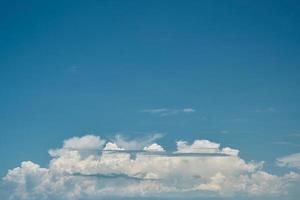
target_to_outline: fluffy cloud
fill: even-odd
[[[221,149],[220,144],[205,140],[197,140],[190,144],[185,141],[177,141],[177,152],[181,156],[167,156],[170,154],[156,154],[155,151],[164,153],[165,149],[156,142],[142,147],[144,151],[154,152],[154,154],[146,154],[141,151],[136,153],[135,159],[130,156],[130,151],[119,152],[121,150],[127,150],[124,145],[120,147],[116,141],[109,141],[105,143],[99,137],[90,135],[79,138],[75,137],[65,141],[62,148],[48,151],[52,157],[46,169],[30,161],[22,162],[20,167],[10,170],[3,179],[3,183],[9,192],[5,198],[16,199],[87,199],[96,199],[110,197],[182,197],[218,196],[222,197],[238,195],[260,196],[269,195],[284,195],[294,181],[300,181],[300,176],[294,172],[281,176],[273,175],[263,171],[263,162],[247,162],[238,156],[238,150],[227,147]],[[212,156],[185,156],[185,153],[211,153]],[[213,156],[217,153],[225,153],[230,156]],[[101,149],[108,150],[119,150],[117,152],[101,151]],[[93,137],[95,141],[90,140]]]
[[[105,140],[101,140],[99,136],[89,135],[85,135],[87,136],[79,137],[73,137],[64,141],[63,148],[72,149],[99,149],[105,144]]]
[[[177,141],[177,151],[181,153],[217,153],[219,150],[219,146],[221,145],[207,140],[196,140],[190,145],[185,141]]]
[[[117,147],[119,146],[115,143],[109,142],[105,145],[104,150],[126,150],[123,148]]]
[[[142,150],[148,151],[152,152],[150,151],[159,152],[164,152],[165,151],[162,146],[161,146],[156,143],[154,143],[150,145],[143,148],[145,149]]]
[[[300,153],[296,153],[294,154],[293,154],[283,157],[277,159],[277,163],[279,166],[283,166],[287,167],[296,168],[300,169]]]

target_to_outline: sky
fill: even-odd
[[[128,1],[12,1],[0,0],[0,178],[13,191],[23,188],[14,199],[41,198],[30,195],[43,193],[43,189],[24,191],[31,182],[40,183],[38,177],[21,186],[17,178],[26,177],[26,173],[39,177],[35,172],[50,174],[45,180],[51,181],[57,174],[69,172],[69,166],[62,165],[57,169],[53,163],[73,163],[73,169],[84,177],[73,177],[75,182],[81,179],[100,185],[92,176],[107,175],[106,168],[114,168],[110,165],[90,168],[98,157],[91,153],[86,154],[84,148],[93,149],[112,148],[108,143],[115,144],[118,148],[129,149],[150,147],[152,143],[159,145],[166,152],[181,151],[177,141],[185,141],[185,148],[192,152],[198,152],[197,148],[205,148],[212,145],[218,153],[226,147],[238,150],[239,154],[233,156],[234,162],[221,157],[217,168],[197,186],[197,191],[187,191],[189,197],[214,199],[223,198],[236,199],[247,198],[297,199],[297,191],[290,189],[300,182],[300,92],[300,3],[296,1],[191,1]],[[144,168],[139,159],[131,160],[123,155],[113,154],[123,161],[117,164],[124,168],[115,170],[125,176],[106,181],[120,197],[141,197],[134,188],[131,196],[127,196],[114,186],[114,181],[132,175],[132,171],[126,168],[129,162],[134,162],[135,169],[146,174],[142,179],[149,176],[163,177],[161,197],[170,197],[165,190],[175,187],[179,198],[183,196],[182,185],[169,184],[181,165],[170,164],[174,162],[187,162],[182,158],[167,156],[162,159],[177,169],[168,169],[168,174],[160,174]],[[235,173],[261,177],[271,176],[272,185],[293,185],[289,188],[279,187],[270,198],[260,194],[252,198],[254,178],[249,178],[245,191],[224,189],[224,185],[245,184]],[[196,185],[188,177],[203,176],[205,169],[217,160],[212,157],[204,161],[199,158],[188,158],[187,168],[192,172],[178,181],[190,189]],[[82,193],[71,194],[67,189],[60,191],[63,199],[84,199],[87,186],[80,185]],[[139,185],[150,189],[144,198],[158,198],[151,185]],[[229,161],[244,169],[242,170],[230,166],[226,172],[222,171]],[[75,163],[67,160],[69,153],[79,159]],[[231,181],[223,184],[212,182],[223,178]],[[60,197],[42,194],[44,199],[59,199]],[[125,187],[132,186],[131,180],[121,180]],[[150,158],[144,158],[146,163],[156,163]],[[103,157],[103,163],[116,159]],[[104,197],[96,192],[91,198]],[[267,193],[272,193],[269,188],[262,188]],[[73,150],[67,148],[68,140]],[[163,168],[163,164],[157,164],[157,168]],[[193,171],[199,168],[200,175]],[[49,150],[56,150],[61,153],[55,153]]]

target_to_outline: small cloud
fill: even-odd
[[[291,142],[283,141],[277,141],[273,142],[273,144],[282,145],[291,145],[292,143]]]
[[[300,137],[300,133],[293,133],[288,136],[295,137]]]
[[[222,134],[226,134],[230,132],[226,130],[225,130],[221,130],[220,133]]]
[[[272,107],[267,107],[265,108],[258,109],[254,112],[263,113],[270,113],[275,112],[278,110],[276,108]]]
[[[249,121],[249,119],[248,118],[236,117],[238,118],[233,118],[232,121],[238,123],[244,123]]]
[[[142,111],[148,113],[153,114],[157,114],[167,112],[170,110],[168,109],[160,108],[162,109],[146,109]]]
[[[272,144],[279,145],[287,145],[296,146],[300,146],[298,145],[288,141],[274,141],[276,142],[272,142]]]
[[[295,154],[291,154],[277,159],[277,165],[281,167],[287,167],[300,169],[300,153],[293,153]]]
[[[148,146],[144,147],[144,150],[152,152],[150,151],[158,152],[156,151],[160,152],[164,152],[165,151],[162,146],[161,146],[156,143],[154,143]]]
[[[182,111],[186,113],[191,113],[197,111],[195,109],[191,108],[184,108]]]
[[[75,73],[79,71],[79,67],[75,65],[71,67],[71,72]]]
[[[270,107],[266,109],[268,110],[266,111],[272,112],[276,111],[276,109],[272,107]]]
[[[292,130],[290,134],[288,135],[291,137],[300,137],[300,131],[298,130]]]
[[[162,116],[166,116],[182,114],[189,114],[195,112],[196,112],[196,110],[192,108],[175,109],[162,108],[158,108],[156,109],[146,109],[141,112],[143,112],[156,115]]]

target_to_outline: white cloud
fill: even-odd
[[[300,153],[297,153],[293,154],[279,158],[277,159],[277,163],[279,166],[286,167],[296,168],[300,169]]]
[[[98,149],[102,148],[105,143],[105,140],[101,140],[99,136],[89,135],[85,135],[87,136],[79,137],[73,137],[64,141],[63,147],[67,149]]]
[[[125,138],[125,137],[119,134],[115,136],[116,137],[112,140],[120,147],[129,150],[140,150],[144,147],[148,145],[161,138],[163,135],[159,133],[157,133],[144,137],[137,138],[131,139]]]
[[[164,152],[165,151],[162,146],[161,146],[156,143],[154,143],[148,146],[144,147],[144,150],[149,151]]]
[[[187,113],[195,112],[196,110],[192,108],[185,108],[181,110],[184,112]]]
[[[177,152],[188,153],[192,152],[209,153],[222,152],[231,155],[223,157],[210,156],[200,157],[171,156],[156,154],[151,155],[138,153],[134,159],[127,152],[117,153],[100,153],[100,150],[82,153],[82,149],[93,147],[102,148],[100,137],[88,136],[98,141],[96,146],[91,140],[91,146],[86,143],[87,136],[79,138],[66,140],[62,148],[48,151],[52,157],[46,169],[30,161],[22,162],[20,167],[10,170],[3,179],[3,183],[10,192],[4,199],[22,199],[26,200],[43,199],[99,199],[109,197],[167,197],[199,197],[209,195],[222,197],[238,195],[260,196],[269,195],[284,195],[294,181],[300,181],[299,174],[291,173],[281,176],[273,175],[263,171],[263,162],[247,162],[238,156],[238,150],[227,147],[220,149],[220,144],[205,140],[196,140],[190,144],[184,141],[177,141]],[[164,151],[163,147],[156,143],[152,143],[141,148],[150,151]],[[108,141],[103,149],[127,149],[120,146],[114,141]]]
[[[104,148],[104,150],[126,150],[123,148],[119,148],[117,144],[115,143],[110,142],[106,143],[106,144]]]
[[[177,141],[177,152],[182,153],[218,153],[219,151],[220,144],[215,143],[207,140],[196,140],[192,143],[194,144],[188,145],[189,144],[185,141]]]
[[[146,109],[142,111],[145,112],[153,114],[161,113],[169,111],[171,109],[162,108],[158,108],[160,109]]]
[[[226,147],[222,149],[221,153],[228,154],[226,155],[238,156],[239,152],[239,150],[230,148],[228,147]]]
[[[185,114],[183,113],[187,114],[191,113],[196,112],[196,110],[192,108],[173,109],[163,108],[160,108],[156,109],[146,109],[142,111],[144,112],[156,115],[163,116],[167,116],[181,114]]]

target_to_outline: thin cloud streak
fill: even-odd
[[[157,108],[155,109],[146,109],[142,110],[142,112],[151,114],[161,116],[168,116],[182,114],[188,114],[196,112],[197,111],[193,108],[189,108],[175,109],[161,108]]]

